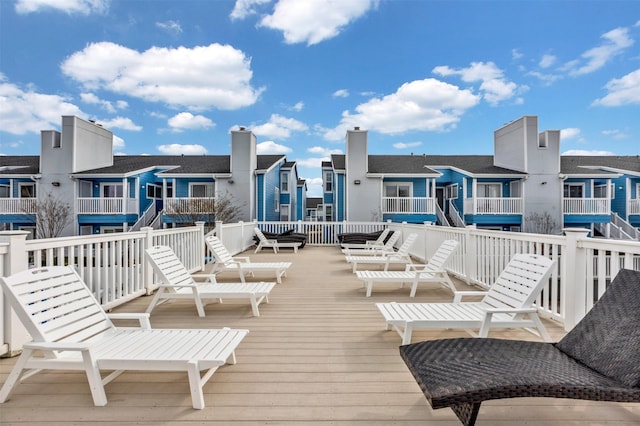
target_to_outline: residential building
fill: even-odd
[[[194,156],[182,155],[113,155],[113,133],[98,124],[72,116],[62,116],[62,131],[48,130],[41,133],[41,156],[0,156],[0,224],[5,229],[24,229],[36,233],[36,205],[49,196],[71,207],[70,222],[61,235],[75,235],[125,231],[151,225],[171,227],[200,220],[211,222],[216,219],[211,214],[215,200],[225,198],[235,205],[239,212],[237,220],[297,220],[304,206],[306,185],[298,186],[299,179],[295,162],[288,162],[285,155],[257,155],[256,136],[244,127],[231,132],[231,154]]]

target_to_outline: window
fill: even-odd
[[[190,197],[197,198],[211,198],[215,197],[215,183],[190,183]]]
[[[152,184],[147,184],[146,190],[148,199],[162,199],[162,187],[158,185]]]
[[[0,185],[0,198],[10,198],[10,189],[9,185]]]
[[[477,197],[488,198],[498,198],[502,196],[501,191],[501,187],[502,187],[500,183],[478,183],[477,188]]]
[[[80,235],[92,235],[93,233],[93,226],[91,225],[81,225],[80,228]]]
[[[445,195],[446,199],[457,199],[458,197],[458,188],[459,188],[458,184],[452,184],[454,185],[450,185],[446,186],[446,191]]]
[[[583,198],[584,196],[584,184],[580,183],[578,184],[565,184],[564,187],[564,198]]]
[[[35,239],[36,237],[36,227],[32,226],[20,226],[18,230],[30,232],[29,233],[27,236],[27,239]]]
[[[409,183],[385,183],[385,197],[411,197],[412,189],[412,185]]]
[[[332,192],[333,190],[333,173],[331,172],[325,172],[324,186],[324,191],[327,192]]]
[[[93,186],[92,182],[90,181],[80,181],[79,184],[79,197],[84,198],[89,198],[93,196],[92,192]]]
[[[333,212],[332,205],[325,205],[325,221],[333,221]]]
[[[20,194],[20,198],[35,198],[36,196],[36,188],[35,183],[21,183],[19,184]]]
[[[282,174],[281,172],[281,185],[280,183],[281,192],[286,193],[290,192],[289,191],[289,175],[287,172],[283,172]]]
[[[594,188],[594,198],[607,198],[607,185],[596,185]],[[610,193],[611,199],[615,199],[615,185],[611,183],[610,187],[611,185]]]
[[[123,184],[107,183],[101,183],[101,197],[106,198],[123,198]]]
[[[103,226],[100,228],[100,232],[103,234],[109,234],[114,233],[123,232],[123,227],[121,226]]]
[[[173,187],[172,183],[167,183],[166,188],[166,197],[169,198],[173,198]]]
[[[280,221],[288,221],[290,220],[289,213],[289,205],[281,205],[280,208]]]
[[[274,188],[274,211],[278,212],[279,210],[280,204],[280,192],[278,187]]]

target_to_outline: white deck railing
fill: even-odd
[[[428,197],[382,197],[382,201],[381,210],[383,214],[435,214],[435,199]]]
[[[92,197],[88,198],[76,198],[76,212],[79,214],[138,214],[138,199],[134,198],[105,198]]]
[[[482,215],[489,214],[493,215],[504,214],[523,214],[523,198],[507,197],[476,197],[474,198],[469,198],[464,200],[464,214],[475,214]]]
[[[545,255],[556,261],[553,272],[537,301],[537,306],[541,314],[563,323],[567,330],[579,321],[601,295],[609,282],[622,267],[640,270],[640,242],[634,242],[587,238],[588,230],[565,229],[565,235],[545,235],[402,223],[380,222],[240,222],[229,224],[217,223],[216,232],[231,253],[239,253],[252,246],[255,225],[275,233],[290,229],[308,235],[307,245],[335,245],[338,241],[338,234],[345,232],[372,232],[388,227],[401,234],[400,245],[410,233],[418,233],[419,237],[410,252],[417,261],[428,260],[445,239],[456,239],[460,245],[447,265],[449,272],[469,283],[485,288],[492,284],[515,253],[533,253]],[[25,231],[6,231],[0,233],[0,271],[4,276],[37,265],[74,265],[103,306],[108,309],[152,291],[157,287],[148,264],[144,259],[144,248],[159,244],[171,246],[190,271],[201,270],[210,256],[204,249],[204,225],[200,224],[196,227],[156,230],[147,227],[137,232],[37,240],[27,240]],[[5,342],[0,341],[0,355],[3,347],[13,352],[26,340],[20,341],[20,333],[14,331],[15,317],[0,311]]]
[[[0,214],[32,214],[36,212],[37,200],[36,198],[0,198]]]
[[[631,215],[635,215],[640,214],[640,199],[629,199],[627,203],[627,214]]]
[[[610,200],[606,198],[563,198],[563,214],[589,215],[606,215],[611,213]]]

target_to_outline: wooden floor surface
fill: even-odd
[[[415,299],[408,298],[409,288],[400,289],[393,284],[375,286],[372,297],[368,298],[337,247],[305,247],[295,254],[289,249],[277,254],[264,250],[259,254],[248,253],[254,261],[286,260],[294,262],[287,276],[271,293],[269,304],[260,306],[261,317],[252,317],[250,305],[237,302],[207,305],[207,318],[199,318],[192,302],[178,301],[157,307],[151,318],[153,327],[187,328],[232,327],[249,329],[250,333],[237,350],[237,364],[221,367],[205,387],[206,409],[192,410],[186,373],[127,372],[106,387],[108,406],[94,408],[84,373],[71,372],[44,372],[29,379],[19,386],[11,400],[0,406],[0,425],[82,425],[86,424],[121,425],[367,425],[459,425],[451,409],[432,410],[398,354],[400,338],[394,331],[385,331],[384,323],[373,303],[385,301],[450,301],[453,297],[447,289],[434,287],[421,289]],[[640,405],[540,398],[522,398],[487,402],[482,405],[477,425],[563,425],[640,424]],[[462,331],[414,331],[413,340],[468,336]],[[143,312],[150,301],[148,296],[118,308],[116,312]],[[535,336],[524,331],[492,332],[493,337],[539,340]],[[0,358],[0,383],[4,382],[15,360]],[[563,336],[562,328],[545,321],[554,340]],[[233,281],[233,275],[223,274],[219,281]],[[251,280],[271,280],[265,275],[258,275]],[[460,290],[467,287],[457,281]]]

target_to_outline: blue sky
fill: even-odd
[[[229,155],[230,130],[244,125],[257,135],[259,154],[286,154],[288,160],[298,162],[300,177],[307,178],[310,196],[320,196],[320,163],[334,153],[343,153],[346,130],[358,126],[369,131],[369,154],[493,154],[493,130],[524,115],[539,115],[540,130],[561,130],[561,151],[566,154],[639,155],[640,147],[640,1],[573,1],[263,0],[0,0],[0,155],[40,154],[40,130],[59,129],[62,115],[75,115],[98,122],[115,133],[115,154],[192,154]]]

